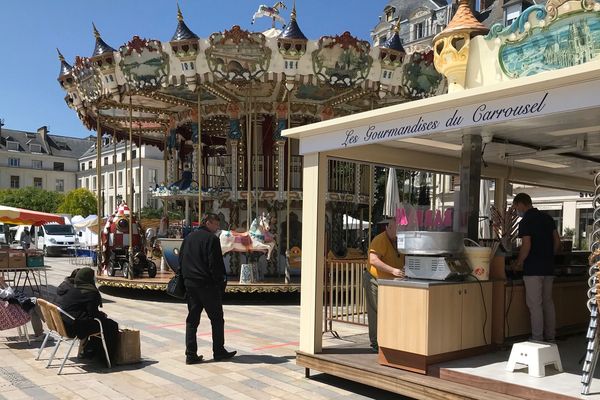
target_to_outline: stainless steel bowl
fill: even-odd
[[[459,254],[464,252],[464,233],[456,232],[441,232],[419,231],[405,231],[397,233],[397,247],[399,251],[405,254],[418,255],[430,255],[453,254]]]

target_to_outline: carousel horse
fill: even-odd
[[[256,18],[265,17],[272,18],[273,22],[273,28],[275,24],[275,21],[279,21],[283,25],[285,26],[285,21],[279,14],[281,9],[288,9],[283,2],[279,1],[271,7],[264,5],[260,5],[257,11],[252,18],[251,24],[254,24]]]
[[[259,251],[267,253],[268,261],[275,246],[273,238],[269,231],[270,215],[264,213],[259,217],[254,219],[248,232],[238,232],[227,230],[222,230],[219,235],[223,255],[231,251],[238,252],[248,252]]]

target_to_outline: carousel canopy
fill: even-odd
[[[400,59],[380,60],[379,49],[345,31],[342,35],[324,36],[317,40],[307,40],[302,32],[294,9],[292,19],[283,32],[275,36],[244,30],[238,26],[200,38],[184,23],[183,14],[178,10],[177,25],[174,36],[167,42],[135,36],[116,49],[105,43],[94,26],[95,46],[92,56],[76,56],[72,68],[60,54],[61,69],[58,80],[66,92],[65,100],[89,129],[96,129],[99,117],[102,133],[124,139],[132,126],[135,141],[140,136],[144,143],[164,147],[169,132],[176,130],[185,144],[191,145],[195,135],[194,130],[200,113],[202,134],[226,139],[245,129],[246,114],[256,115],[259,122],[275,123],[277,119],[286,119],[289,111],[292,125],[300,125],[434,95],[444,90],[443,78],[433,67],[433,53],[418,54]],[[291,106],[288,111],[288,96]]]

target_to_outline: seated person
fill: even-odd
[[[62,303],[61,301],[63,296],[67,293],[69,289],[73,288],[75,284],[75,277],[80,268],[75,268],[69,276],[65,277],[65,278],[57,288],[56,292],[57,294],[57,304],[62,308]]]
[[[98,322],[93,319],[98,318],[102,324],[104,335],[109,356],[112,364],[115,365],[116,357],[118,334],[118,324],[114,321],[110,319],[102,312],[97,308],[102,306],[101,296],[94,282],[94,271],[88,267],[83,267],[75,274],[74,283],[74,287],[68,290],[61,299],[61,308],[76,320],[72,320],[64,315],[62,316],[67,332],[70,336],[85,339],[91,334],[100,332]],[[87,343],[84,351],[86,356],[90,356],[94,354],[100,358],[105,360],[104,351],[101,341],[94,337]]]

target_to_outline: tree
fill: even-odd
[[[58,208],[65,196],[61,193],[30,187],[26,188],[12,189],[4,189],[0,190],[0,204],[8,206],[22,208],[37,211],[52,213],[58,212]]]
[[[95,195],[90,191],[84,188],[78,188],[67,193],[62,203],[58,208],[58,212],[73,215],[79,215],[86,217],[89,215],[97,213],[97,201]]]

